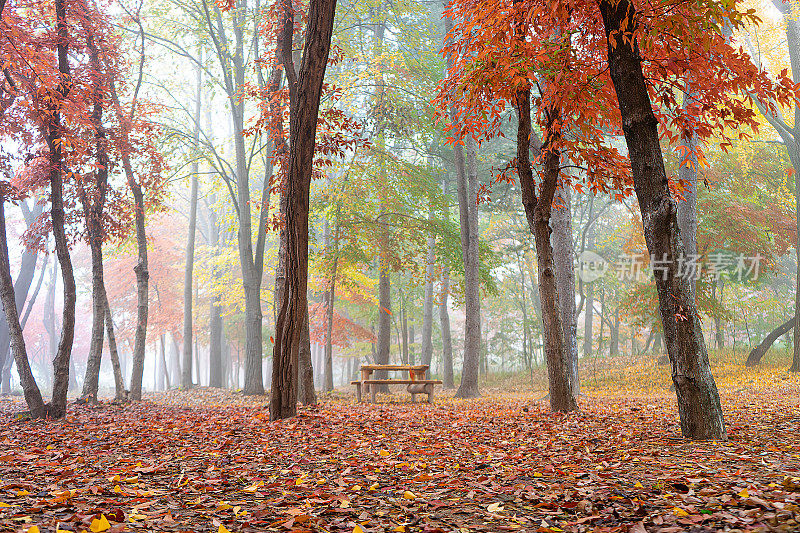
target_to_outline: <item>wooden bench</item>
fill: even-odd
[[[350,383],[356,387],[357,402],[361,402],[363,395],[369,392],[371,400],[374,404],[377,385],[406,384],[407,391],[412,395],[412,402],[416,401],[416,394],[427,394],[429,404],[434,402],[434,385],[443,383],[442,381],[424,379],[429,366],[425,365],[376,365],[361,365],[361,379]],[[408,378],[388,379],[373,379],[372,374],[378,370],[401,372],[408,372]]]

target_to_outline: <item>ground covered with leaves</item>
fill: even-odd
[[[65,421],[27,422],[12,416],[21,404],[7,400],[0,402],[5,423],[0,434],[0,531],[226,532],[271,531],[379,532],[570,531],[694,532],[724,530],[800,531],[800,390],[793,384],[751,393],[731,392],[723,397],[730,438],[729,442],[690,443],[680,438],[674,397],[582,399],[580,414],[552,415],[545,404],[528,397],[460,401],[445,399],[432,406],[405,402],[358,405],[347,399],[330,399],[289,421],[269,422],[263,397],[257,400],[206,389],[155,396],[144,402],[126,405],[72,406]]]

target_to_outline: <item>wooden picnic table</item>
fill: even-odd
[[[443,383],[443,381],[424,379],[430,365],[389,365],[367,364],[360,367],[361,379],[351,382],[356,388],[357,401],[361,403],[363,395],[369,392],[372,401],[374,404],[377,385],[403,384],[407,385],[407,391],[411,393],[414,402],[417,394],[424,393],[428,395],[428,403],[433,403],[434,397],[434,385]],[[373,379],[372,374],[379,370],[390,372],[398,372],[407,373],[407,377],[380,379]]]

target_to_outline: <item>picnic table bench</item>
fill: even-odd
[[[390,365],[369,364],[360,366],[361,380],[350,381],[356,388],[357,401],[361,402],[364,395],[368,392],[374,404],[377,385],[405,384],[412,397],[412,403],[416,398],[416,394],[425,393],[428,398],[428,403],[434,403],[434,385],[441,384],[441,380],[424,379],[430,365]],[[407,373],[408,377],[404,377],[389,379],[373,379],[372,374],[378,370]]]

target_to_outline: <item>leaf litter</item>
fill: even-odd
[[[157,395],[144,402],[125,405],[71,406],[66,420],[54,422],[26,422],[13,417],[14,404],[0,405],[8,422],[0,432],[0,531],[31,532],[299,532],[548,532],[571,531],[623,532],[800,531],[800,395],[795,387],[762,390],[751,398],[741,393],[722,397],[730,436],[727,442],[687,442],[680,435],[673,397],[583,399],[580,414],[551,414],[545,404],[524,396],[466,401],[447,399],[434,404],[360,404],[333,398],[286,421],[271,423],[263,400],[205,388]]]

